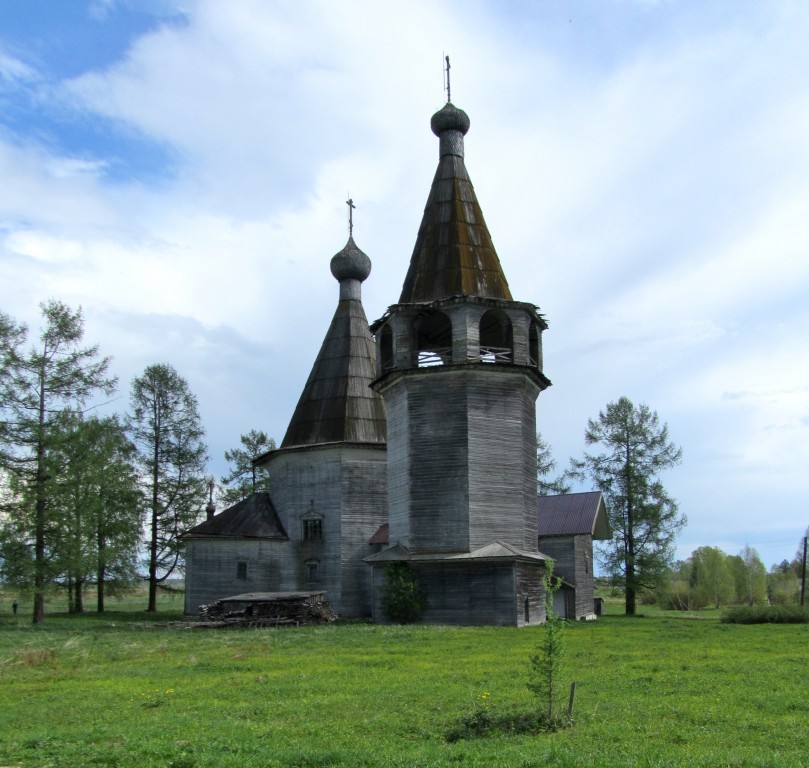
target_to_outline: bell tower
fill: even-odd
[[[541,334],[548,326],[533,304],[514,301],[464,163],[464,138],[471,124],[466,113],[449,102],[430,121],[439,142],[439,160],[399,301],[371,326],[376,339],[378,377],[372,385],[384,398],[387,415],[389,542],[414,556],[472,552],[497,542],[519,549],[523,554],[537,553],[536,429],[535,400],[550,383],[542,371]]]

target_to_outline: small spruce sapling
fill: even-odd
[[[549,560],[544,577],[546,618],[543,630],[543,634],[535,652],[529,657],[530,669],[527,687],[537,698],[541,716],[547,726],[552,727],[562,724],[562,718],[554,715],[554,704],[561,696],[561,674],[564,651],[564,622],[553,609],[553,595],[560,588],[561,579],[553,577],[553,562]]]

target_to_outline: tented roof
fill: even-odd
[[[355,297],[348,298],[341,288],[341,298],[281,444],[282,448],[338,442],[371,443],[386,443],[386,419],[383,399],[369,385],[376,377],[376,360],[374,343],[359,295],[359,280],[348,272],[344,263],[335,276],[356,282]],[[334,258],[343,257],[348,250],[354,256],[361,253],[350,238],[348,246]]]
[[[439,163],[433,180],[400,298],[398,303],[421,303],[454,296],[474,296],[511,300],[511,294],[464,162],[463,137],[470,124],[465,113],[450,103],[432,117],[433,131],[441,138]]]

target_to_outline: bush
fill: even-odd
[[[809,610],[793,604],[794,605],[752,606],[738,606],[728,609],[722,616],[720,620],[724,623],[751,624],[774,623],[790,624],[809,623]]]
[[[397,562],[388,564],[385,571],[386,579],[382,599],[383,609],[387,618],[396,623],[413,623],[420,619],[426,607],[426,595],[417,578],[407,563],[403,562]]]

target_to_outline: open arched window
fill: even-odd
[[[541,356],[540,337],[536,322],[531,322],[529,330],[529,365],[541,369],[542,365]]]
[[[386,324],[382,328],[380,334],[380,349],[381,371],[383,373],[393,368],[394,366],[393,335],[390,326]]]
[[[498,308],[487,311],[481,318],[480,325],[480,358],[482,362],[513,363],[513,329],[511,321],[507,314]]]
[[[452,328],[450,318],[442,312],[437,310],[432,310],[417,318],[415,327],[417,338],[418,362],[419,367],[448,364],[452,358]]]

